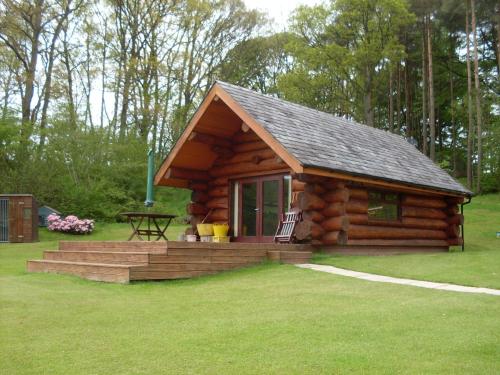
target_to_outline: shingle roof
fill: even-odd
[[[464,187],[401,136],[382,130],[374,128],[296,104],[262,94],[234,85],[219,81],[216,83],[224,90],[250,115],[259,123],[299,161],[303,166],[321,168],[353,175],[366,176],[418,186],[471,195],[472,193]]]

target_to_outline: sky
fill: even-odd
[[[269,17],[274,19],[274,24],[276,29],[281,30],[286,26],[288,18],[290,14],[294,9],[300,5],[314,5],[318,4],[322,2],[321,0],[244,0],[244,2],[248,8],[253,9],[257,9],[266,13],[270,16]]]

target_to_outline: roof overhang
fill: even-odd
[[[313,166],[304,166],[303,173],[308,174],[334,178],[342,180],[346,180],[353,181],[358,183],[381,188],[382,189],[390,189],[399,191],[418,194],[426,194],[443,196],[464,197],[471,197],[473,194],[462,193],[446,190],[441,190],[420,185],[401,183],[401,182],[382,178],[359,174],[348,173],[340,171],[335,171],[328,169],[320,168]]]

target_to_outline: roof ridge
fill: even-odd
[[[290,101],[277,97],[250,89],[246,87],[240,86],[221,80],[217,80],[213,83],[217,83],[230,86],[236,89],[243,90],[255,95],[261,96],[265,98],[281,102],[287,105],[290,105],[298,107],[301,109],[305,109],[319,113],[319,114],[329,116],[335,119],[343,121],[348,126],[359,126],[368,129],[372,129],[377,132],[396,137],[398,139],[408,142],[406,138],[402,135],[391,132],[387,130],[369,126],[366,124],[361,123],[355,120],[335,115],[331,113],[323,111],[297,103]]]

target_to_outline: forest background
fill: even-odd
[[[299,6],[292,14],[284,29],[277,32],[267,14],[248,8],[239,0],[0,0],[0,193],[33,193],[40,202],[70,213],[101,220],[115,220],[121,211],[141,209],[145,196],[147,149],[154,149],[157,167],[167,154],[205,94],[217,78],[402,135],[438,164],[478,194],[500,191],[500,3],[489,0],[335,0],[312,6]],[[182,214],[188,192],[159,187],[156,191],[156,210]]]

